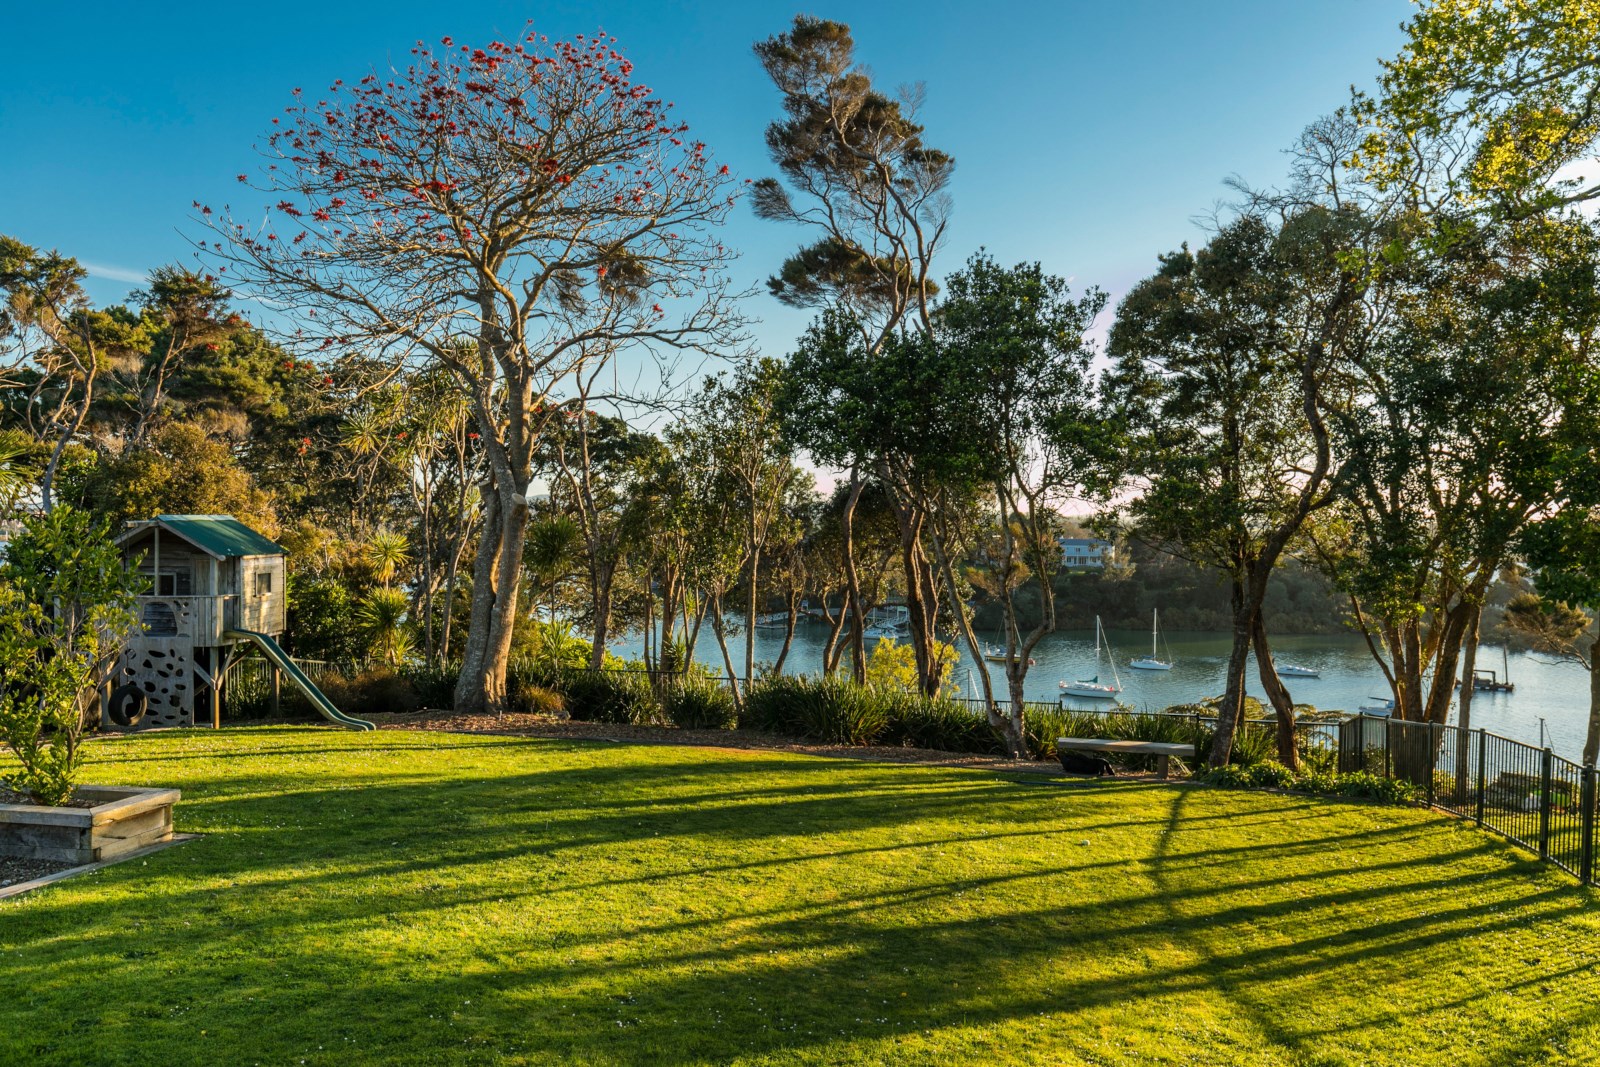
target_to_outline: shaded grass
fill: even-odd
[[[87,781],[180,786],[179,827],[205,839],[0,904],[0,1062],[40,1064],[388,1063],[803,1064],[1503,1064],[1588,1062],[1600,1049],[1600,916],[1592,894],[1467,826],[1420,810],[1190,787],[1045,782],[973,772],[761,753],[433,734],[254,728],[150,735],[96,745]]]

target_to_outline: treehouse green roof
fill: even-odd
[[[229,515],[178,515],[164,514],[144,522],[130,523],[128,529],[118,537],[119,542],[126,541],[153,527],[172,533],[219,560],[233,557],[287,554],[284,548]]]

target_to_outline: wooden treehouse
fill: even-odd
[[[149,578],[149,592],[138,598],[141,627],[128,639],[117,661],[106,717],[118,725],[176,726],[207,723],[220,728],[226,673],[231,663],[254,644],[280,674],[288,674],[324,716],[349,727],[371,729],[371,724],[341,715],[294,664],[275,639],[286,629],[285,549],[229,515],[160,515],[151,520],[131,522],[117,540],[126,559],[139,559],[139,570]]]

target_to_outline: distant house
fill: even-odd
[[[1061,537],[1058,542],[1062,553],[1062,564],[1065,570],[1103,570],[1113,557],[1113,546],[1111,542],[1102,539]]]

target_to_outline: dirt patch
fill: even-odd
[[[749,730],[703,730],[593,723],[525,713],[508,714],[502,717],[462,715],[451,712],[426,710],[415,712],[368,715],[380,729],[427,730],[642,744],[680,745],[728,749],[781,751],[882,762],[970,768],[1065,777],[1057,762],[1013,760],[1002,757],[903,747],[819,745]],[[1119,777],[1145,777],[1124,772]]]
[[[37,802],[26,795],[9,789],[0,788],[0,804],[37,805]],[[88,800],[74,797],[60,806],[87,809],[105,801]]]
[[[71,868],[77,864],[44,860],[17,858],[0,856],[0,889]]]

